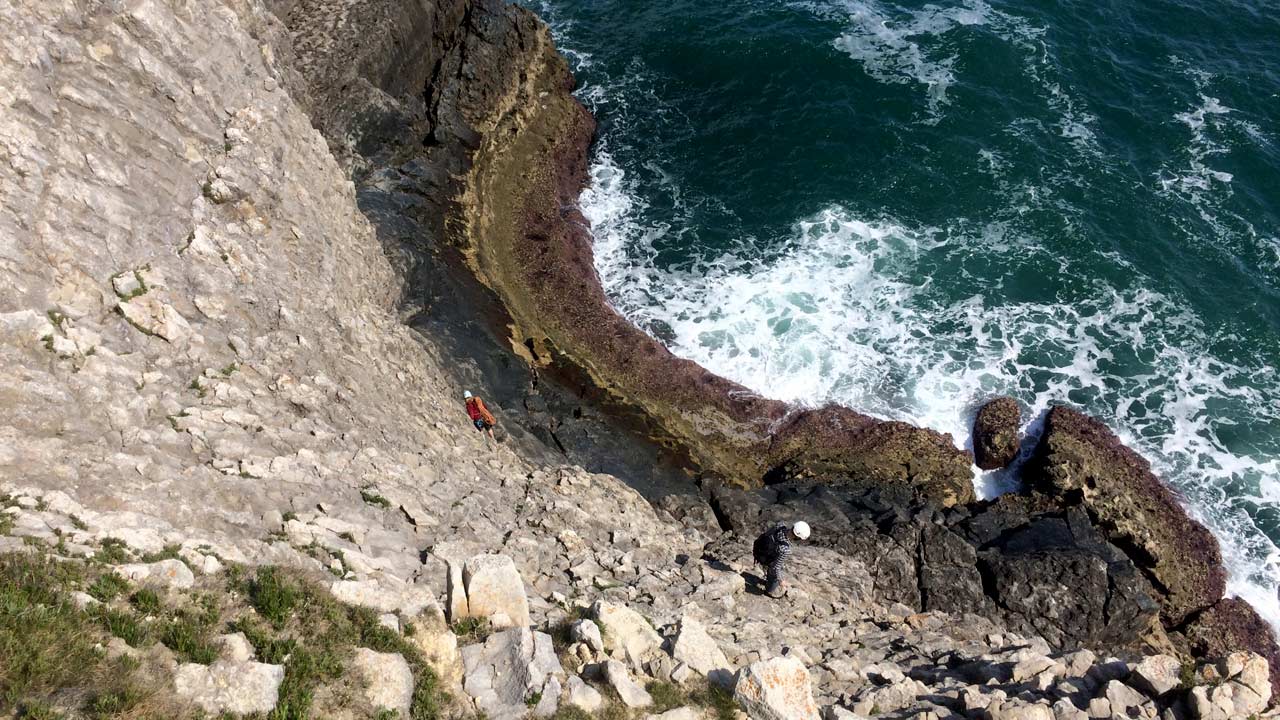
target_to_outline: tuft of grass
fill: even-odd
[[[1180,669],[1180,675],[1179,677],[1181,690],[1188,691],[1195,686],[1195,674],[1196,666],[1194,661],[1187,659],[1182,662]]]
[[[470,644],[484,642],[491,633],[488,618],[480,618],[469,617],[460,619],[451,624],[451,629],[457,637],[459,645]]]
[[[288,511],[282,514],[282,521],[287,522],[293,520],[297,520],[298,518],[297,514],[293,511]]]
[[[654,702],[650,710],[653,714],[658,714],[690,704],[689,699],[684,691],[678,686],[670,682],[654,681],[647,684],[646,689]]]
[[[256,611],[278,629],[283,628],[299,601],[298,588],[275,567],[263,567],[258,570],[255,576],[248,584],[248,599]]]
[[[556,713],[552,716],[550,720],[592,720],[592,715],[580,708],[566,702],[560,704]]]
[[[100,542],[100,548],[95,554],[95,560],[108,564],[122,564],[127,562],[131,559],[127,547],[123,541],[115,538],[106,538]]]
[[[385,509],[390,508],[391,504],[389,500],[379,494],[370,487],[360,489],[360,495],[363,501],[367,504]]]
[[[155,552],[145,554],[140,558],[141,562],[148,563],[159,562],[164,560],[175,559],[179,558],[180,545],[174,544],[164,545],[162,550]]]
[[[109,602],[129,589],[129,584],[125,579],[112,572],[99,575],[87,589],[87,593],[101,602]]]
[[[159,597],[152,589],[144,588],[134,593],[130,598],[130,603],[136,610],[145,615],[158,615],[162,607]]]
[[[130,646],[136,648],[144,647],[151,639],[151,632],[149,627],[133,612],[129,610],[121,610],[105,607],[97,606],[95,612],[103,626],[110,634],[123,640]]]
[[[218,659],[218,650],[210,640],[211,630],[210,626],[203,623],[199,617],[179,610],[168,622],[164,628],[161,637],[163,644],[173,650],[181,661],[208,665]]]

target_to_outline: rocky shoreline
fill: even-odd
[[[620,404],[646,415],[653,440],[685,449],[712,482],[749,487],[786,483],[809,500],[795,518],[849,514],[842,501],[814,500],[808,484],[880,493],[871,506],[902,514],[917,503],[949,516],[945,522],[916,524],[914,542],[897,541],[905,556],[896,568],[912,565],[947,581],[947,592],[935,585],[933,608],[997,616],[1067,645],[1111,649],[1137,647],[1194,654],[1212,645],[1205,638],[1230,638],[1269,658],[1280,671],[1280,654],[1267,624],[1244,602],[1224,598],[1225,572],[1216,539],[1187,513],[1142,457],[1125,447],[1103,423],[1065,407],[1053,407],[1022,476],[1027,492],[992,503],[973,503],[971,456],[956,449],[950,437],[903,423],[876,420],[842,407],[803,409],[764,399],[671,353],[616,312],[606,300],[593,266],[590,232],[576,201],[586,181],[593,120],[569,93],[573,81],[562,59],[549,57],[537,65],[539,80],[478,149],[461,212],[469,261],[511,316],[511,347],[534,366],[566,364],[581,370]],[[873,567],[883,550],[872,527],[879,524],[881,543],[896,534],[865,505],[853,517],[817,527]],[[1017,405],[1007,398],[984,408],[985,422],[1017,437]],[[724,528],[744,534],[776,514],[762,511],[726,522],[723,495],[710,492]],[[1014,545],[1019,558],[974,562],[997,541]],[[1097,587],[1080,599],[1092,607],[1065,618],[1060,603],[1084,587]],[[917,591],[888,596],[916,607],[931,607],[923,581]],[[977,526],[963,543],[948,529],[959,517]],[[1031,586],[1048,581],[1043,590],[1024,597],[1012,578],[1021,574]],[[756,494],[768,504],[790,492],[786,486]],[[951,586],[959,572],[968,593]],[[1006,453],[994,466],[1007,465],[1016,453]],[[947,550],[963,546],[959,561]],[[945,535],[927,542],[930,531]]]
[[[1053,410],[1025,472],[1025,493],[973,503],[969,456],[940,434],[835,408],[801,412],[758,397],[670,354],[607,307],[590,262],[590,239],[577,207],[593,125],[546,30],[529,11],[494,0],[227,0],[200,4],[153,0],[94,10],[22,0],[0,14],[18,32],[0,34],[0,235],[0,278],[9,288],[0,309],[0,591],[40,598],[94,659],[127,657],[165,699],[216,715],[292,717],[562,717],[750,717],[1225,718],[1262,712],[1279,666],[1270,630],[1244,602],[1225,598],[1218,546],[1142,461],[1098,422],[1065,408]],[[805,516],[816,541],[797,553],[792,592],[777,602],[753,590],[748,544],[761,524]],[[30,717],[45,705],[76,718],[98,675],[72,673],[46,693],[0,698],[0,712]],[[463,386],[491,397],[506,437],[495,447],[469,428],[457,400]],[[337,632],[280,611],[280,593],[324,609]],[[27,622],[0,602],[0,634]],[[333,657],[322,676],[305,663],[321,650]],[[57,579],[57,591],[30,582],[33,573]]]

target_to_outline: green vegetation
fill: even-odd
[[[376,492],[372,487],[367,487],[360,490],[360,496],[365,503],[385,509],[389,508],[391,505],[390,501]]]
[[[458,646],[467,645],[482,642],[490,635],[491,629],[487,618],[468,618],[460,618],[452,624],[451,629],[458,639]]]
[[[97,577],[95,581],[88,587],[87,593],[101,602],[110,602],[129,588],[128,582],[113,572],[107,572]]]
[[[0,709],[10,708],[21,718],[49,719],[65,717],[62,708],[70,696],[81,716],[101,720],[116,718],[158,720],[174,716],[163,705],[163,696],[139,676],[136,663],[125,657],[110,659],[94,647],[105,639],[93,614],[76,609],[68,594],[87,582],[83,565],[23,553],[0,555]],[[72,687],[79,692],[69,695],[64,692]]]
[[[94,559],[103,563],[110,564],[122,564],[130,561],[130,555],[124,542],[115,538],[106,538],[100,542],[100,548],[95,554]]]
[[[148,563],[157,562],[170,559],[179,559],[180,546],[175,544],[169,544],[159,551],[145,554],[140,558],[141,562]]]
[[[145,615],[158,615],[161,609],[161,602],[159,597],[152,589],[144,588],[134,593],[130,598],[130,604],[137,610]]]
[[[394,631],[380,624],[376,613],[368,609],[343,605],[322,588],[298,575],[278,568],[264,567],[243,583],[250,603],[271,626],[247,620],[235,623],[235,628],[246,636],[263,662],[285,662],[286,672],[277,707],[265,720],[298,720],[309,717],[317,688],[322,682],[337,680],[343,673],[356,646],[366,647],[376,651],[401,653],[409,663],[415,675],[415,686],[410,715],[410,720],[432,720],[440,716],[449,699],[437,677],[415,647]]]

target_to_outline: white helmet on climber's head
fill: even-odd
[[[471,392],[468,390],[469,391],[464,391],[464,399],[469,399],[473,397]]]
[[[809,538],[811,530],[808,524],[803,521],[797,521],[792,528],[792,532],[799,540],[805,540]]]

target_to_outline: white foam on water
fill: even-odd
[[[1208,348],[1213,338],[1176,299],[1143,288],[1122,290],[1099,282],[1070,302],[1010,303],[979,289],[959,302],[934,288],[925,268],[960,262],[975,251],[992,256],[992,263],[1026,261],[1037,248],[1001,227],[917,228],[886,218],[862,219],[841,206],[829,206],[795,224],[783,252],[765,259],[733,254],[694,266],[672,269],[655,266],[652,244],[669,230],[642,224],[643,208],[625,172],[607,152],[599,154],[581,204],[596,237],[596,265],[610,299],[635,323],[660,335],[674,352],[765,395],[810,406],[833,401],[882,417],[904,420],[950,433],[959,446],[966,443],[977,402],[996,393],[1011,393],[1028,405],[1032,421],[1053,403],[1068,402],[1101,417],[1185,495],[1190,510],[1220,537],[1233,594],[1249,599],[1267,620],[1280,628],[1280,604],[1275,597],[1280,555],[1227,486],[1258,486],[1258,503],[1280,504],[1280,460],[1224,448],[1216,432],[1243,414],[1280,425],[1280,377],[1269,368],[1241,367],[1216,359]],[[975,476],[975,488],[984,496],[1012,490],[1014,473],[1002,472]],[[1115,348],[1136,347],[1136,367],[1117,375]]]
[[[1254,525],[1249,509],[1280,505],[1280,463],[1274,448],[1227,447],[1220,439],[1240,417],[1264,427],[1280,427],[1280,376],[1274,368],[1236,365],[1216,358],[1210,346],[1220,340],[1176,299],[1137,287],[1118,288],[1094,280],[1087,291],[1062,301],[1007,303],[993,277],[974,277],[974,293],[960,299],[933,286],[928,270],[979,258],[978,268],[1040,262],[1047,272],[1072,276],[1072,268],[1042,254],[1041,242],[997,221],[978,226],[960,218],[947,228],[921,227],[832,205],[796,222],[779,253],[756,257],[752,238],[743,238],[739,250],[710,261],[674,268],[658,263],[655,245],[689,229],[649,223],[637,180],[615,161],[609,147],[627,142],[631,103],[662,104],[644,67],[631,67],[624,77],[596,78],[578,91],[592,111],[607,113],[614,130],[601,138],[581,205],[593,229],[597,270],[612,302],[636,324],[661,338],[676,353],[767,396],[813,405],[835,401],[878,416],[905,420],[951,433],[958,445],[966,445],[976,403],[996,393],[1014,394],[1028,407],[1028,451],[1039,431],[1037,420],[1052,403],[1067,402],[1101,418],[1185,496],[1185,505],[1219,537],[1229,575],[1228,593],[1248,600],[1272,626],[1280,629],[1280,550]],[[881,82],[922,85],[935,118],[956,80],[955,58],[935,41],[962,26],[982,26],[1026,50],[1025,72],[1043,89],[1046,106],[1058,114],[1058,132],[1092,162],[1101,156],[1086,106],[1060,85],[1041,30],[981,2],[907,10],[866,0],[821,0],[799,6],[849,23],[836,42]],[[1234,111],[1204,92],[1200,102],[1175,118],[1191,135],[1184,163],[1162,174],[1162,190],[1198,206],[1202,216],[1217,223],[1216,191],[1233,181],[1207,166],[1222,144],[1215,134]],[[1004,182],[1005,160],[995,151],[978,151],[984,170],[997,177],[1011,217],[1060,202],[1052,185]],[[1015,488],[1015,470],[980,474],[975,467],[975,488],[985,497]],[[678,181],[656,164],[646,168],[678,210],[683,200]],[[1271,139],[1241,119],[1237,130],[1259,144]],[[1280,242],[1268,235],[1260,239],[1280,263]],[[558,45],[566,47],[568,26],[552,22]],[[1099,257],[1124,266],[1120,257],[1099,252]],[[570,53],[575,66],[592,58]]]

